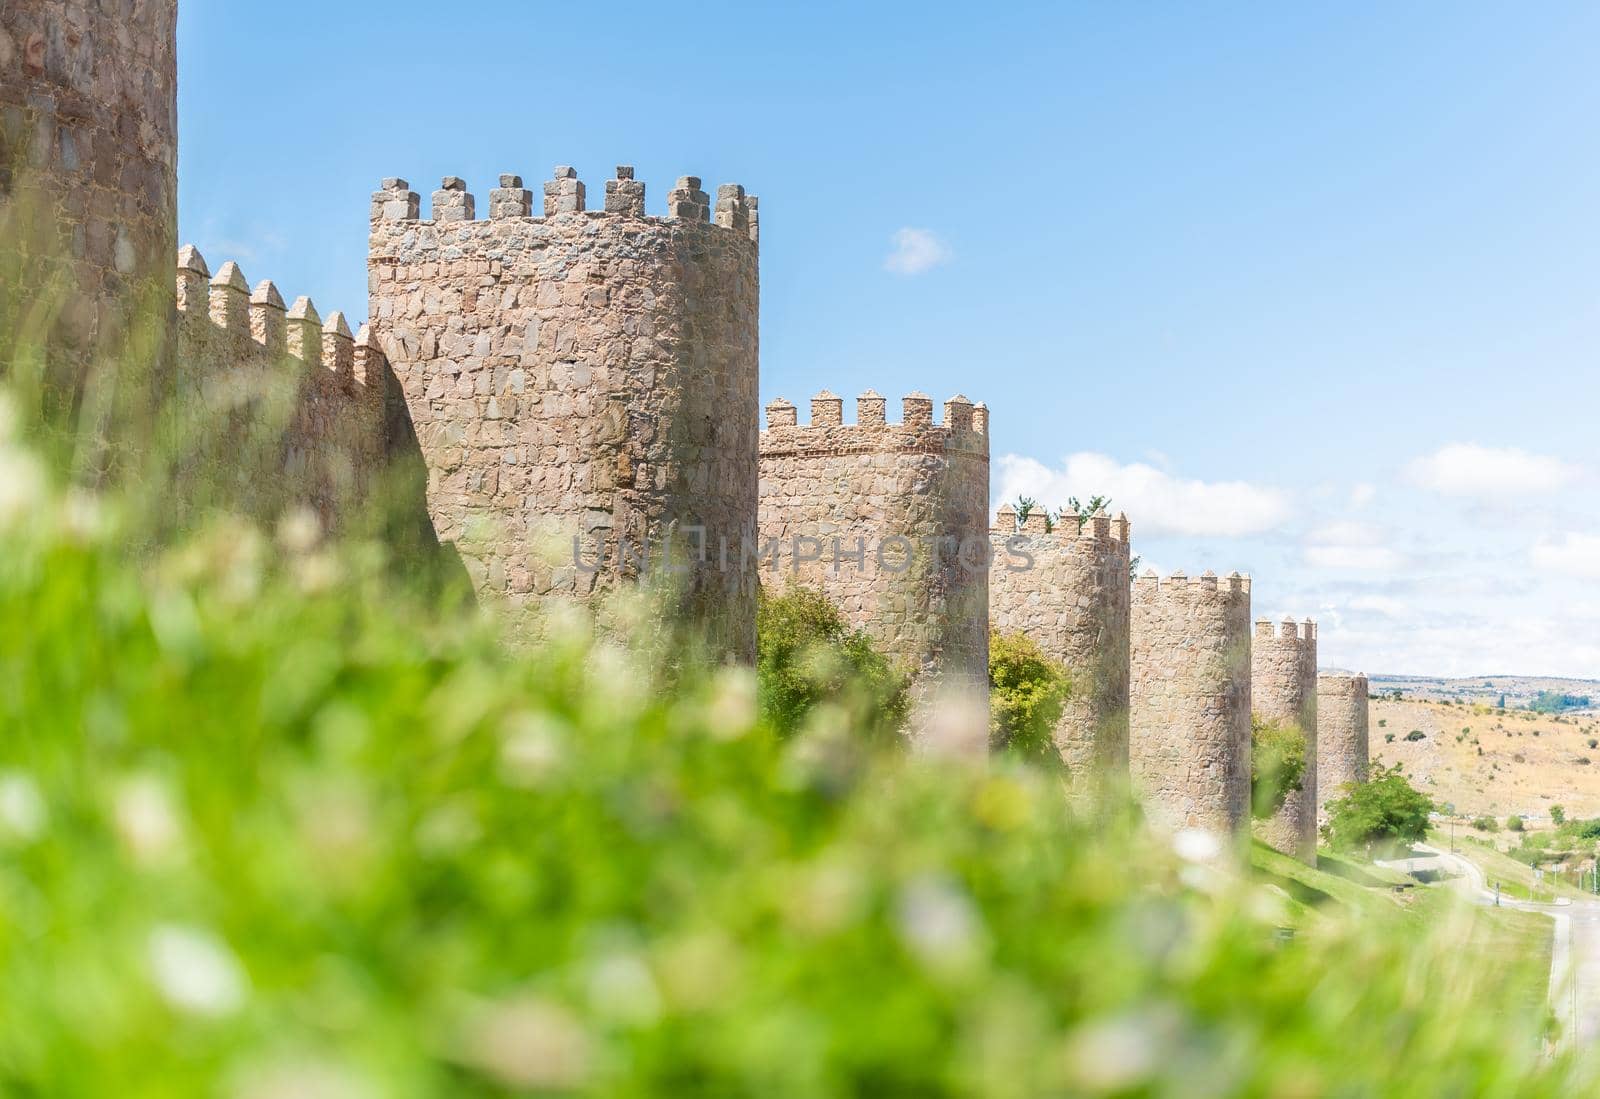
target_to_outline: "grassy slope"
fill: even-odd
[[[1471,836],[1463,836],[1458,833],[1456,843],[1457,851],[1481,867],[1489,883],[1500,882],[1503,892],[1519,899],[1549,900],[1555,897],[1582,899],[1589,895],[1548,874],[1542,883],[1536,882],[1532,868],[1500,852],[1488,843]],[[1449,835],[1432,832],[1429,838],[1431,843],[1443,849],[1448,849]]]
[[[1519,1010],[1546,1011],[1546,997],[1553,945],[1551,920],[1542,914],[1505,908],[1466,908],[1458,896],[1445,887],[1415,886],[1397,893],[1393,886],[1411,882],[1406,875],[1348,856],[1321,851],[1317,868],[1309,867],[1258,842],[1251,843],[1251,871],[1255,880],[1280,888],[1289,896],[1292,922],[1301,929],[1313,929],[1320,918],[1349,911],[1419,931],[1428,931],[1468,913],[1464,948],[1504,968],[1511,986],[1511,1000]],[[1496,857],[1523,870],[1531,883],[1531,871],[1504,856]]]

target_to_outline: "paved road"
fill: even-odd
[[[1557,905],[1536,904],[1499,897],[1501,905],[1550,915],[1555,924],[1550,979],[1550,1000],[1563,1027],[1563,1039],[1588,1046],[1600,1040],[1600,902],[1563,900]],[[1416,847],[1428,857],[1393,861],[1385,864],[1407,872],[1438,868],[1456,875],[1448,883],[1476,904],[1494,904],[1496,899],[1480,867],[1468,858],[1425,845]]]

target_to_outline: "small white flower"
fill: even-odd
[[[122,783],[115,794],[113,812],[116,828],[121,838],[137,860],[147,863],[158,861],[175,852],[182,840],[183,830],[165,784],[153,776],[144,775],[131,778]]]
[[[651,1024],[659,1017],[661,1006],[660,995],[651,972],[641,959],[631,954],[619,953],[602,958],[589,972],[588,995],[591,1006],[598,1015],[618,1021],[644,1026]]]
[[[748,669],[729,667],[719,670],[714,681],[712,698],[706,712],[708,730],[715,739],[722,741],[736,740],[748,733],[755,723],[757,712],[757,679]]]
[[[898,928],[901,939],[913,953],[932,969],[947,971],[967,968],[977,960],[983,945],[983,928],[980,915],[968,896],[957,884],[942,878],[927,876],[910,881],[901,891],[897,908]]]
[[[560,1005],[530,997],[490,1005],[472,1013],[465,1025],[463,1059],[502,1084],[520,1090],[577,1090],[587,1081],[593,1056],[593,1039],[577,1018]]]
[[[247,991],[246,978],[235,956],[224,942],[205,930],[177,925],[161,925],[152,930],[147,943],[148,964],[156,987],[171,1006],[183,1012],[213,1018],[230,1014],[242,1007]]]
[[[1077,1029],[1066,1042],[1065,1052],[1066,1067],[1078,1089],[1093,1094],[1124,1093],[1148,1081],[1157,1071],[1180,1024],[1173,1011],[1158,1006],[1151,1009],[1089,1022]]]
[[[47,482],[43,466],[30,454],[10,448],[0,448],[0,530],[4,530],[19,522],[26,522],[36,515],[43,505],[47,491]]]
[[[1173,841],[1174,852],[1184,861],[1192,863],[1208,863],[1216,859],[1223,852],[1223,846],[1219,837],[1213,832],[1196,828],[1186,828],[1177,833]]]
[[[280,545],[290,553],[307,553],[317,545],[322,535],[321,525],[316,514],[308,508],[298,507],[284,515],[278,524],[277,535]]]
[[[37,785],[31,777],[19,771],[0,773],[0,839],[13,838],[23,841],[33,840],[43,832],[47,819],[46,805]]]
[[[511,715],[505,722],[500,761],[502,775],[509,784],[530,789],[543,785],[558,768],[564,757],[565,732],[563,723],[546,714],[527,712]]]

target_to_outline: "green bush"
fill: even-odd
[[[1067,668],[1047,656],[1034,641],[1024,635],[993,633],[990,640],[989,674],[990,686],[990,746],[1046,767],[1057,767],[1060,758],[1054,743],[1054,732],[1071,689]]]
[[[1474,818],[1470,825],[1476,830],[1491,833],[1499,832],[1499,825],[1496,819],[1485,815]]]
[[[1425,735],[1423,731],[1419,729],[1414,729],[1406,733],[1405,740],[1409,742],[1415,742],[1425,739]]]
[[[792,735],[820,703],[846,704],[866,733],[878,740],[897,732],[903,721],[907,703],[907,680],[872,644],[865,632],[850,630],[840,611],[820,592],[796,585],[777,595],[760,592],[757,616],[758,658],[757,668],[758,696],[763,717],[782,735]]]
[[[1524,829],[1524,823],[1522,819],[1519,815],[1510,815],[1506,821],[1506,830],[1513,832],[1522,832]]]
[[[1565,822],[1566,818],[1564,807],[1558,804],[1551,806],[1550,815],[1552,822],[1559,827]]]
[[[1251,767],[1252,815],[1258,819],[1269,818],[1279,809],[1290,791],[1300,789],[1306,763],[1306,736],[1299,726],[1269,721],[1252,714]]]
[[[1385,743],[1393,743],[1396,738],[1395,734],[1391,732],[1385,734]]]
[[[1323,835],[1332,846],[1341,851],[1383,852],[1421,841],[1426,837],[1430,814],[1436,807],[1432,800],[1412,787],[1398,764],[1387,768],[1375,764],[1367,783],[1351,786],[1345,796],[1327,803],[1328,823],[1322,827]]]

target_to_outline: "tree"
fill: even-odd
[[[1088,519],[1098,513],[1107,511],[1111,503],[1111,498],[1103,495],[1094,495],[1086,502],[1081,501],[1077,496],[1069,497],[1066,508],[1061,513],[1063,518],[1069,513],[1075,517],[1080,529]]]
[[[1403,774],[1401,766],[1397,764],[1387,768],[1376,765],[1367,783],[1351,786],[1345,796],[1327,803],[1328,823],[1321,829],[1325,839],[1337,850],[1361,851],[1369,855],[1425,839],[1434,802],[1412,786]]]
[[[1566,816],[1563,805],[1551,805],[1550,814],[1552,822],[1559,827],[1565,822]]]
[[[794,585],[780,595],[759,594],[757,616],[758,652],[758,696],[761,713],[781,735],[795,732],[811,709],[823,700],[834,699],[856,704],[872,734],[895,734],[906,714],[908,679],[871,645],[866,633],[850,630],[839,610],[820,592]]]
[[[1485,815],[1475,817],[1471,823],[1471,827],[1478,831],[1493,833],[1499,831],[1499,825],[1495,818]]]
[[[1045,521],[1045,528],[1047,533],[1053,531],[1056,521],[1056,516],[1046,507],[1041,506],[1037,499],[1026,495],[1019,495],[1014,505],[1019,530],[1029,516],[1036,510],[1041,512]]]
[[[1033,640],[1021,634],[991,634],[990,661],[991,747],[1055,769],[1061,763],[1052,737],[1070,691],[1070,675],[1064,666],[1047,656]]]
[[[1522,819],[1519,815],[1512,815],[1507,818],[1506,825],[1507,830],[1513,832],[1522,832],[1524,829],[1524,823]]]
[[[1306,763],[1306,735],[1298,725],[1268,721],[1252,714],[1251,772],[1252,815],[1258,819],[1268,818],[1279,809],[1290,791],[1300,789]]]

